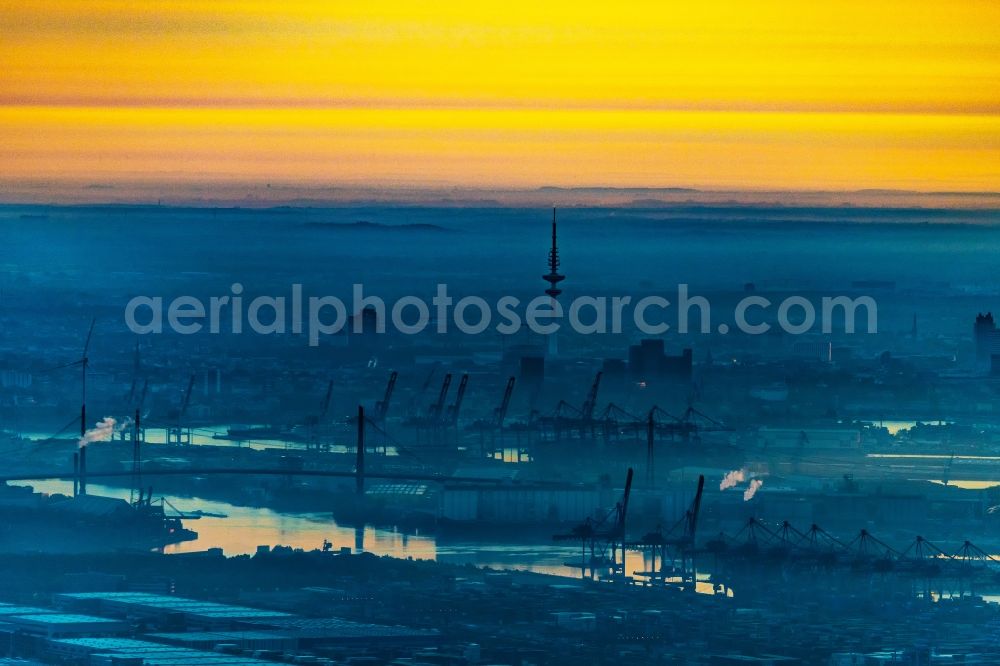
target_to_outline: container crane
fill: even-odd
[[[581,411],[582,419],[586,422],[593,421],[593,417],[597,402],[599,389],[603,373],[599,371],[596,375],[593,383],[588,394],[587,398],[583,404]]]
[[[516,378],[512,375],[507,382],[503,398],[499,407],[495,409],[494,416],[494,422],[496,429],[502,431],[512,396],[513,391],[515,386]]]
[[[328,383],[327,390],[321,405],[321,410],[318,419],[321,421],[328,413],[331,402],[334,383],[332,379]]]
[[[334,384],[333,380],[329,380],[324,397],[320,404],[320,412],[316,415],[308,415],[305,419],[305,423],[307,434],[307,440],[306,444],[307,450],[318,450],[321,448],[319,440],[319,434],[318,430],[321,423],[328,414],[332,398],[333,388]],[[326,450],[330,450],[327,445]]]
[[[407,409],[408,413],[412,415],[416,412],[416,404],[426,393],[429,388],[439,365],[439,363],[434,363],[428,372],[418,392],[417,392],[410,398]]]
[[[431,405],[429,409],[429,420],[432,424],[440,422],[444,408],[444,404],[449,390],[452,379],[452,374],[448,372],[445,376],[436,402]]]
[[[195,380],[195,374],[191,374],[190,378],[179,409],[175,425],[168,430],[168,444],[191,444],[191,434],[190,429],[184,430],[182,427],[182,421],[189,405]]]
[[[415,416],[408,419],[404,422],[405,426],[416,428],[418,441],[425,434],[430,435],[437,432],[445,423],[445,418],[450,415],[453,408],[449,407],[446,415],[445,404],[452,379],[452,374],[448,373],[444,378],[436,401],[429,406],[426,416]]]
[[[560,440],[564,433],[575,434],[580,438],[594,438],[597,423],[594,416],[599,390],[603,372],[598,371],[582,406],[578,408],[564,400],[560,400],[553,412],[541,419],[540,423],[551,428],[551,433],[555,440]]]
[[[466,373],[461,378],[459,386],[457,390],[455,402],[447,408],[444,420],[443,425],[448,426],[457,426],[458,419],[469,379],[469,375]]]
[[[476,420],[470,427],[480,433],[480,441],[481,455],[486,456],[485,439],[485,432],[491,433],[492,448],[491,455],[495,457],[497,450],[495,443],[498,435],[502,438],[503,429],[516,380],[514,376],[508,378],[500,405],[494,408],[490,418]]]
[[[599,520],[589,517],[569,533],[553,536],[556,541],[577,540],[581,541],[581,551],[583,558],[580,565],[583,575],[589,570],[592,578],[595,574],[598,568],[610,569],[613,577],[624,577],[626,520],[634,471],[630,466],[627,473],[623,495],[613,508]]]
[[[690,505],[683,516],[665,533],[660,528],[643,536],[639,541],[627,544],[629,548],[646,551],[650,555],[651,571],[636,573],[654,582],[663,583],[670,577],[674,577],[679,574],[682,579],[693,584],[696,580],[696,571],[694,557],[696,550],[696,532],[704,486],[704,475],[699,475],[696,493]],[[679,560],[679,572],[676,567]],[[668,556],[671,551],[674,555]]]
[[[398,377],[397,371],[391,371],[382,400],[376,402],[373,417],[373,421],[380,424],[384,424]]]

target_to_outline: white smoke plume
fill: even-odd
[[[749,486],[745,489],[744,493],[743,498],[745,502],[749,501],[753,498],[757,491],[763,484],[763,480],[756,478],[750,480]]]
[[[92,428],[87,430],[83,436],[78,441],[78,446],[82,447],[90,443],[109,440],[127,424],[122,423],[120,427],[113,417],[105,417]]]
[[[745,469],[741,469],[728,472],[724,477],[720,485],[719,490],[722,491],[732,488],[742,483],[746,480],[747,472]]]

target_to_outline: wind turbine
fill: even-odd
[[[81,394],[80,439],[82,445],[77,453],[74,453],[74,466],[76,473],[74,480],[74,496],[81,495],[86,495],[86,447],[84,443],[87,429],[86,412],[86,386],[87,370],[89,363],[89,346],[96,321],[96,317],[92,319],[86,339],[81,358],[67,365],[70,366],[80,365],[81,369]]]
[[[85,436],[87,427],[86,414],[86,398],[87,370],[89,363],[89,347],[97,318],[92,318],[86,339],[81,358],[70,365],[80,365],[82,381],[81,384],[82,397],[81,404],[81,425],[80,434],[81,438]]]

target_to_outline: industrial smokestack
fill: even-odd
[[[132,467],[132,490],[130,494],[133,505],[142,505],[142,499],[141,475],[140,432],[140,410],[136,409],[132,429],[133,458]],[[135,493],[138,492],[138,502],[135,501]]]
[[[647,418],[646,430],[647,440],[647,485],[652,488],[655,484],[654,450],[655,430],[655,424],[653,412],[651,409]]]
[[[364,491],[365,437],[365,416],[363,406],[359,405],[358,409],[357,444],[356,472],[356,494],[363,495]]]
[[[86,461],[87,445],[82,445],[79,450],[79,495],[83,496],[87,494],[86,486],[87,482],[86,476],[87,472]]]

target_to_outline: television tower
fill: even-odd
[[[549,273],[542,276],[545,281],[549,283],[549,288],[544,292],[551,297],[553,308],[555,307],[556,299],[563,292],[557,287],[566,277],[558,272],[560,262],[558,254],[557,240],[556,210],[553,206],[552,229],[552,244],[548,259],[549,269]],[[555,332],[548,334],[548,355],[553,357],[557,355],[558,351],[556,333]]]

